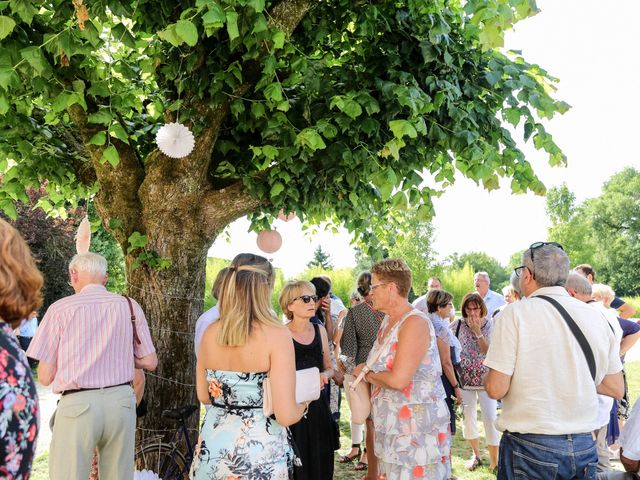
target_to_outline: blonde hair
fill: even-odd
[[[267,262],[266,264],[234,266],[228,268],[221,282],[219,294],[220,316],[220,327],[217,333],[218,343],[223,346],[241,346],[245,345],[252,330],[254,323],[283,327],[282,323],[277,318],[270,302],[272,287],[269,268],[271,264]]]
[[[412,283],[412,273],[405,261],[399,258],[382,260],[374,264],[371,269],[371,273],[376,275],[380,279],[385,282],[393,283],[397,286],[398,292],[402,297],[407,297]]]
[[[316,290],[315,286],[311,282],[294,280],[286,283],[283,288],[279,296],[279,304],[283,313],[289,320],[293,320],[293,314],[289,311],[288,307],[296,298],[300,296],[302,291],[307,288],[315,294]]]
[[[70,262],[69,267],[70,271],[90,273],[105,276],[108,268],[107,261],[104,256],[91,252],[81,253],[75,255]]]
[[[613,289],[609,286],[604,284],[592,284],[592,296],[595,300],[603,302],[608,308],[613,301],[615,297],[615,293]]]
[[[5,221],[0,218],[0,318],[15,328],[20,321],[28,317],[33,311],[38,309],[42,302],[41,289],[43,285],[43,277],[38,269],[28,246],[17,230]]]

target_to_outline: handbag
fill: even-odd
[[[311,402],[320,398],[320,370],[316,367],[309,368],[296,371],[296,388],[295,394],[297,403]],[[263,381],[263,412],[265,416],[270,416],[274,414],[272,391],[271,384],[268,376]]]
[[[409,312],[388,332],[384,343],[374,350],[371,351],[365,365],[355,380],[351,381],[348,389],[349,401],[352,423],[360,425],[364,424],[371,413],[370,385],[366,382],[362,381],[371,368],[377,361],[390,342],[393,337],[393,330],[397,329],[404,319],[418,311],[421,317],[425,314],[415,309]],[[347,375],[345,375],[345,382],[347,382]],[[353,375],[348,376],[353,378]]]

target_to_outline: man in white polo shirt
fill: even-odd
[[[524,252],[521,266],[515,269],[525,299],[506,306],[495,325],[485,363],[490,369],[484,383],[489,397],[502,400],[502,413],[497,422],[498,428],[504,432],[501,440],[498,479],[512,480],[523,473],[526,478],[595,479],[598,458],[593,431],[598,428],[598,393],[620,399],[624,389],[621,364],[614,335],[599,311],[587,304],[569,296],[564,286],[569,273],[569,258],[558,243],[537,242]],[[553,302],[568,312],[578,330],[574,333]],[[576,336],[582,336],[592,359],[588,360]]]

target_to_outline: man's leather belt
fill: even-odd
[[[131,385],[131,382],[125,382],[120,384],[104,387],[103,387],[82,388],[78,389],[66,390],[61,393],[61,396],[63,396],[84,391],[99,390],[118,387],[120,386]]]

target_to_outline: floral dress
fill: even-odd
[[[387,335],[391,336],[388,342],[381,342],[381,335],[390,323],[388,317],[383,321],[373,351],[377,350],[382,343],[384,349],[377,362],[370,369],[377,372],[392,370],[398,345],[398,331],[405,319],[413,315],[423,318],[428,325],[431,340],[430,346],[415,373],[409,386],[401,391],[374,386],[371,393],[373,418],[375,433],[375,453],[379,460],[381,478],[391,480],[405,480],[421,478],[438,480],[450,478],[451,472],[450,458],[451,438],[449,428],[449,411],[445,402],[445,392],[440,378],[441,366],[433,326],[424,314],[418,310],[412,310],[403,316]]]
[[[20,347],[8,324],[0,321],[0,478],[8,480],[25,480],[29,478],[33,459],[34,460],[39,420],[39,411],[36,387],[24,352]]]
[[[253,373],[234,372],[206,369],[212,407],[207,412],[203,421],[190,478],[197,480],[209,480],[213,479],[228,480],[271,480],[291,478],[293,469],[293,453],[288,441],[287,430],[270,417],[263,415],[262,384],[267,376],[267,372]]]

